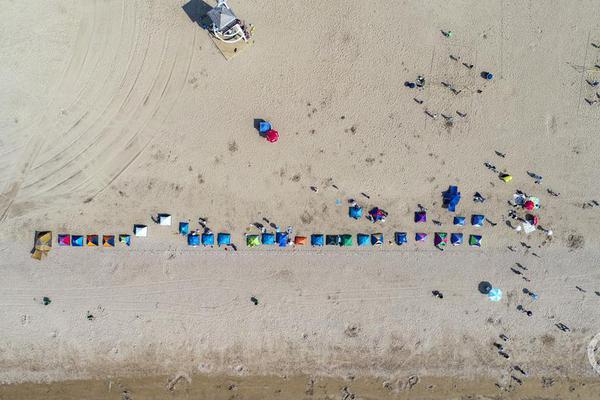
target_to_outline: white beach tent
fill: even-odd
[[[169,214],[158,214],[158,219],[159,225],[166,226],[170,226],[171,224],[171,215]]]
[[[146,237],[148,232],[148,227],[145,225],[134,225],[134,235],[137,237]]]

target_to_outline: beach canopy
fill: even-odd
[[[208,17],[210,18],[216,30],[220,32],[224,32],[232,27],[236,24],[237,18],[231,9],[227,5],[223,4],[219,4],[207,12]]]
[[[158,214],[158,221],[159,225],[166,226],[170,226],[171,224],[172,219],[170,214]]]
[[[72,246],[77,247],[82,247],[84,244],[84,239],[82,235],[72,235],[71,240],[72,238]]]
[[[448,241],[447,234],[448,233],[442,232],[436,232],[434,235],[434,245],[437,247],[445,247]]]
[[[71,236],[68,234],[59,234],[58,237],[58,242],[59,246],[70,246],[71,244]]]
[[[36,231],[34,243],[34,251],[31,257],[40,261],[44,255],[45,257],[50,250],[51,250],[52,246],[52,231]]]
[[[487,295],[489,300],[495,302],[497,302],[501,300],[502,298],[502,293],[501,289],[497,288],[492,288]]]
[[[350,207],[349,208],[349,216],[352,218],[357,219],[357,220],[361,218],[363,213],[363,208],[357,205]]]
[[[474,226],[480,227],[483,226],[485,219],[484,215],[475,214],[471,216],[471,224]]]
[[[179,225],[179,233],[182,235],[187,235],[189,232],[189,223],[187,222],[180,222]]]
[[[113,235],[103,235],[103,237],[102,242],[104,247],[114,247],[115,243],[115,236]]]
[[[425,211],[417,211],[416,213],[415,211],[414,222],[417,223],[425,223],[427,220],[427,215]]]
[[[260,120],[258,126],[259,133],[264,134],[270,130],[271,130],[272,127],[270,122],[262,120]]]
[[[231,244],[231,235],[228,233],[218,233],[217,240],[217,242],[218,246],[229,245]]]
[[[248,247],[253,247],[257,246],[261,244],[260,237],[261,236],[253,234],[251,235],[247,235],[246,238],[246,243]]]
[[[188,234],[187,238],[188,240],[188,245],[193,246],[199,246],[200,244],[200,237],[197,233],[193,232],[193,233]]]
[[[451,244],[455,246],[460,245],[463,243],[463,233],[452,233],[450,237],[450,240]]]
[[[526,221],[535,226],[537,226],[539,223],[539,218],[537,215],[527,214],[525,220],[526,218]]]
[[[262,236],[262,244],[265,245],[274,245],[275,243],[275,235],[272,233],[263,233]]]
[[[279,134],[278,131],[271,129],[266,134],[266,140],[272,143],[277,142],[279,138]]]
[[[454,212],[461,198],[461,194],[458,190],[457,186],[449,186],[449,188],[443,195],[443,206],[447,208],[449,211]]]
[[[281,247],[286,247],[288,244],[288,233],[286,232],[277,232],[276,237],[276,241],[280,248]]]
[[[344,234],[340,236],[340,244],[341,246],[345,246],[347,247],[352,246],[352,235],[348,234]]]
[[[340,244],[340,236],[338,235],[329,234],[331,235],[326,235],[326,239],[325,241],[326,245],[336,245],[336,246]]]
[[[120,234],[119,237],[119,242],[124,244],[128,246],[130,246],[131,242],[131,238],[129,234]]]
[[[418,241],[426,241],[428,237],[427,233],[416,233],[415,236],[415,240]]]
[[[311,245],[313,246],[317,246],[319,247],[324,245],[324,236],[321,234],[314,234],[312,235],[311,236]]]
[[[535,208],[535,204],[530,200],[526,200],[523,206],[524,209],[531,211]]]
[[[294,244],[297,245],[306,245],[307,241],[307,237],[303,236],[295,236],[294,240]]]
[[[401,245],[407,243],[408,241],[407,233],[405,232],[395,232],[395,242],[397,245]]]
[[[134,235],[140,237],[146,237],[148,233],[148,229],[146,225],[145,225],[138,224],[134,225]]]
[[[373,222],[384,221],[388,214],[386,211],[377,207],[375,207],[369,211],[369,215],[372,221]]]
[[[481,247],[482,236],[478,235],[470,235],[469,240],[469,245],[472,246],[477,247]]]
[[[463,216],[455,216],[453,220],[453,224],[459,226],[464,226],[465,224],[465,217]]]
[[[371,244],[375,246],[379,246],[383,244],[383,234],[381,233],[375,233],[371,235]]]
[[[91,234],[86,236],[86,242],[87,246],[98,246],[99,242],[99,238],[97,234]]]
[[[207,246],[213,246],[215,242],[213,233],[204,233],[201,235],[201,239],[202,245]]]
[[[365,246],[370,244],[370,235],[361,233],[357,234],[357,245],[360,246]]]
[[[511,175],[507,174],[501,174],[500,177],[500,179],[506,183],[512,181],[513,177]]]

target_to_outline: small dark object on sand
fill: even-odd
[[[51,303],[51,299],[48,297],[44,296],[42,299],[42,304],[46,306],[50,304]]]
[[[451,54],[449,55],[450,59],[451,59],[455,61],[457,61],[461,58],[460,57],[459,55],[458,57]]]
[[[495,151],[495,154],[502,158],[505,158],[506,154],[507,153],[502,153],[498,151]]]
[[[514,264],[521,269],[525,270],[529,270],[521,264],[517,262]]]
[[[510,357],[507,353],[501,350],[499,350],[498,353],[499,354],[504,357],[504,358],[509,359]]]
[[[561,196],[560,195],[560,193],[558,193],[549,188],[548,187],[547,191],[549,194],[555,197]]]
[[[513,369],[519,372],[523,375],[527,377],[528,375],[520,366],[516,365],[517,366],[513,366]]]
[[[502,340],[507,341],[509,340],[508,336],[507,336],[504,334],[500,334],[499,336]]]
[[[600,296],[600,291],[595,291],[594,293],[598,296]]]
[[[475,66],[473,64],[463,63],[461,64],[463,65],[469,69],[471,69]]]
[[[586,292],[587,291],[582,288],[578,286],[575,286],[575,288],[581,292],[586,293]]]
[[[360,194],[368,199],[370,199],[370,196],[363,192],[360,193]]]
[[[440,299],[443,299],[443,294],[437,290],[433,290],[435,291],[432,291],[433,296],[434,296]]]
[[[497,349],[502,350],[504,349],[503,345],[496,342],[493,343],[493,344]]]
[[[254,305],[258,305],[258,299],[256,297],[252,296],[250,299],[251,301]]]
[[[93,321],[95,318],[95,316],[88,311],[86,317],[89,321]]]
[[[473,201],[476,202],[481,203],[485,202],[486,199],[478,192],[475,192],[474,196],[473,194]]]
[[[413,98],[415,102],[417,102],[419,104],[423,104],[424,101],[416,98]]]
[[[310,188],[313,192],[317,193],[318,192],[318,188],[315,186],[311,186]]]
[[[518,378],[513,375],[511,375],[511,378],[517,382],[517,383],[521,384],[523,383],[521,379]]]
[[[570,330],[570,328],[564,324],[562,323],[558,323],[554,325],[559,329],[564,332],[569,332]]]
[[[510,267],[511,271],[518,275],[522,275],[522,272],[515,269],[511,267],[511,269]]]
[[[432,223],[437,226],[442,226],[442,222],[441,222],[437,220],[432,220]]]
[[[463,118],[467,116],[467,114],[465,113],[461,113],[463,112],[456,111],[457,115],[458,115]]]

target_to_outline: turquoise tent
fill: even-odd
[[[262,244],[265,245],[271,245],[275,244],[275,235],[272,233],[263,233],[262,236]]]
[[[370,235],[368,234],[359,233],[358,235],[357,233],[357,242],[358,246],[368,246],[370,243]]]
[[[217,237],[217,242],[219,246],[226,245],[230,245],[231,243],[231,237],[229,233],[219,233]]]
[[[311,245],[319,247],[324,245],[324,236],[321,234],[314,234],[312,235],[311,236]]]

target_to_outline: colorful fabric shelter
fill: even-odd
[[[258,235],[253,234],[251,235],[247,235],[246,238],[246,243],[248,247],[253,247],[257,246],[261,244],[260,236]]]
[[[326,245],[332,245],[336,246],[340,244],[340,237],[341,236],[337,235],[329,234],[331,235],[326,235],[325,241]]]
[[[482,236],[478,235],[470,235],[469,240],[469,245],[475,247],[481,247]]]
[[[138,237],[146,237],[148,233],[148,229],[146,225],[145,225],[138,224],[134,225],[134,235]]]
[[[425,223],[427,220],[427,215],[425,211],[419,211],[415,212],[414,222],[417,223]]]
[[[163,213],[159,214],[158,215],[158,221],[159,225],[166,226],[170,226],[172,221],[172,218],[170,214],[166,214]]]
[[[474,226],[479,227],[483,226],[485,219],[484,215],[475,214],[471,216],[471,224]]]
[[[371,235],[371,244],[374,246],[379,246],[383,244],[383,234],[381,233],[375,233]]]
[[[377,207],[375,207],[369,211],[369,215],[371,219],[372,222],[384,221],[388,214],[386,211]]]
[[[115,236],[113,235],[103,235],[102,242],[104,247],[114,247],[115,245]]]
[[[446,246],[448,241],[447,234],[448,233],[442,232],[436,232],[434,235],[434,245],[439,248],[442,248]]]
[[[463,233],[452,233],[450,237],[450,241],[452,245],[456,246],[459,245],[463,243]]]
[[[97,234],[91,234],[86,236],[86,245],[89,246],[98,246],[99,242],[99,238]]]
[[[128,234],[120,234],[119,237],[119,242],[128,246],[130,246],[131,242],[131,236]]]
[[[497,302],[501,300],[502,298],[502,293],[501,289],[497,288],[492,288],[487,295],[489,300],[495,302]]]
[[[274,245],[275,243],[275,235],[272,233],[263,233],[262,236],[262,244],[265,245]]]
[[[465,224],[465,217],[463,216],[455,216],[453,220],[453,224],[459,226],[464,226]]]
[[[50,250],[51,250],[52,246],[52,231],[36,231],[35,235],[34,244],[34,249],[33,253],[31,257],[40,261],[41,261],[42,257],[47,255]]]
[[[307,241],[307,237],[303,236],[295,236],[294,240],[294,244],[297,245],[306,245]]]
[[[187,235],[189,232],[189,223],[187,222],[179,222],[179,233],[182,235]]]
[[[415,236],[415,241],[426,241],[428,237],[428,234],[426,233],[416,233]]]
[[[315,234],[311,235],[311,245],[314,246],[319,247],[324,245],[324,235],[322,234]]]
[[[279,134],[278,131],[272,129],[268,131],[267,131],[265,136],[267,140],[268,141],[272,143],[277,142],[279,138]]]
[[[408,237],[406,232],[395,232],[395,243],[398,245],[406,244],[408,241]]]
[[[461,194],[458,190],[457,186],[449,186],[449,189],[444,193],[443,198],[443,206],[447,208],[450,212],[454,212],[461,198]]]
[[[286,247],[288,244],[288,238],[289,236],[287,232],[277,232],[276,237],[276,241],[279,247]]]
[[[502,173],[504,174],[502,174],[500,175],[500,179],[506,183],[512,181],[513,177],[511,175]]]
[[[229,245],[231,244],[231,235],[228,233],[218,233],[217,240],[217,242],[218,246]]]
[[[370,244],[370,235],[368,234],[361,233],[357,234],[357,245],[360,246],[366,246]]]
[[[72,234],[71,239],[72,246],[77,247],[82,247],[84,244],[84,237],[81,235],[73,235]]]
[[[200,245],[200,237],[197,233],[193,232],[194,233],[189,233],[187,237],[188,245],[191,246],[195,247]]]
[[[213,246],[215,242],[214,235],[213,233],[204,233],[201,235],[201,239],[202,245],[207,246]]]
[[[59,246],[70,246],[71,244],[71,238],[70,234],[59,234],[58,237],[58,242]]]
[[[349,216],[354,219],[358,219],[357,220],[361,218],[363,214],[363,208],[357,205],[350,207],[349,208]]]
[[[348,234],[344,234],[340,236],[340,245],[343,246],[347,247],[352,246],[352,235]]]
[[[267,121],[262,120],[260,121],[259,122],[259,127],[258,125],[259,131],[259,133],[264,134],[268,132],[272,128],[271,123]]]

